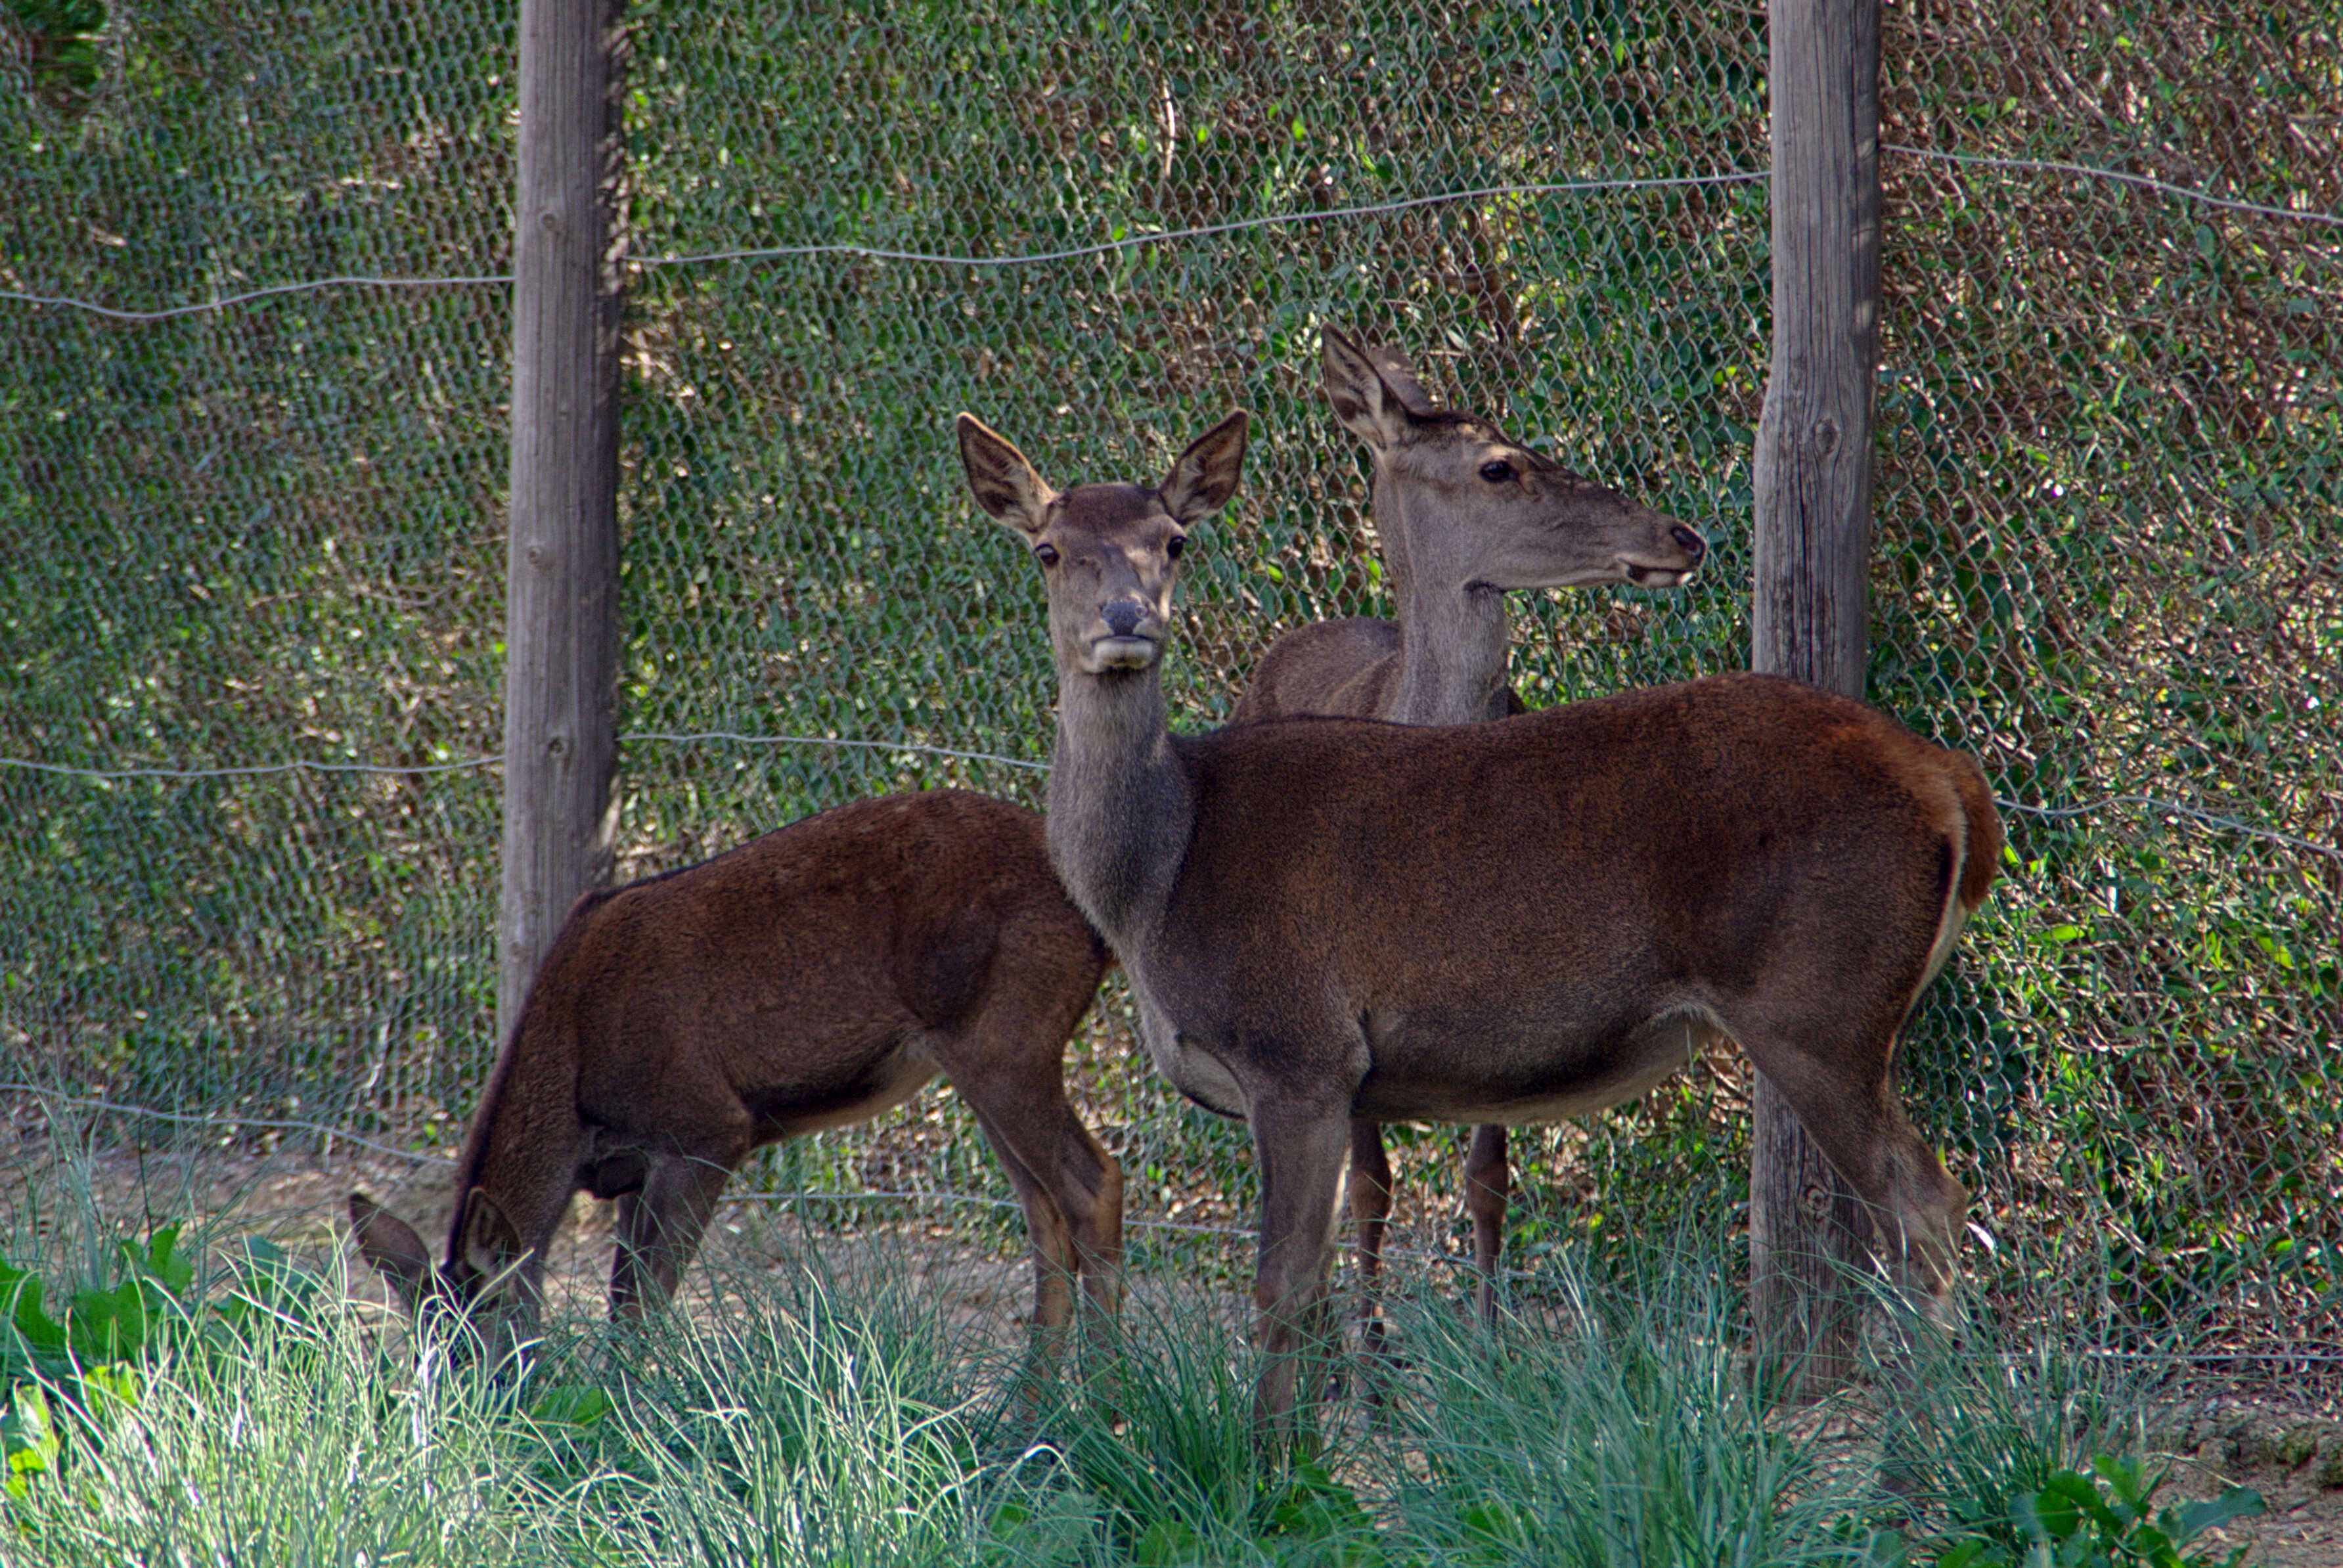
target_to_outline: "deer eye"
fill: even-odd
[[[1183,536],[1174,536],[1167,543],[1165,548],[1167,556],[1173,560],[1179,559],[1184,550],[1185,539]]]
[[[1054,567],[1060,561],[1060,553],[1054,546],[1047,543],[1042,543],[1036,546],[1033,552],[1037,558],[1044,568]]]
[[[1484,480],[1493,484],[1505,482],[1514,477],[1514,471],[1510,463],[1503,460],[1495,460],[1483,465],[1478,472]]]

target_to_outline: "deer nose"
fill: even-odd
[[[1696,564],[1704,557],[1707,548],[1704,538],[1686,525],[1678,524],[1671,529],[1671,538],[1685,550],[1693,563]]]
[[[1131,599],[1117,599],[1105,606],[1101,614],[1111,635],[1120,638],[1131,636],[1147,613],[1144,605]]]

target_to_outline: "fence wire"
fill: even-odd
[[[1056,482],[1149,477],[1228,407],[1258,417],[1244,492],[1194,553],[1173,699],[1192,728],[1222,718],[1273,636],[1322,617],[1385,612],[1363,461],[1316,390],[1322,323],[1401,346],[1437,395],[1704,528],[1716,548],[1693,588],[1517,595],[1514,683],[1535,707],[1745,663],[1752,437],[1770,357],[1763,15],[1691,4],[796,4],[637,0],[628,111],[621,875],[680,866],[844,799],[948,783],[1036,802],[1053,694],[1035,580],[963,498],[949,423],[964,407],[1017,438]],[[1907,724],[1980,757],[2010,805],[2006,876],[1907,1034],[1906,1088],[2001,1244],[1968,1262],[2012,1315],[2091,1330],[2187,1328],[2207,1344],[2296,1344],[2343,1332],[2343,1067],[2337,1046],[2343,457],[2343,29],[2332,6],[1920,2],[1885,13],[1884,309],[1870,692]],[[5,126],[0,467],[0,1076],[228,1127],[309,1122],[417,1150],[451,1141],[491,1059],[515,48],[509,6],[10,0],[0,19]],[[1730,1057],[1627,1110],[1521,1138],[1515,1256],[1726,1218],[1745,1200],[1745,1069]],[[1161,1223],[1222,1223],[1246,1210],[1242,1132],[1188,1111],[1141,1069],[1112,990],[1071,1064],[1082,1108],[1130,1168],[1134,1214]],[[953,1101],[932,1097],[880,1122],[789,1146],[750,1176],[770,1189],[1006,1195]],[[1458,1229],[1455,1132],[1415,1130],[1395,1148],[1417,1244],[1441,1247]]]

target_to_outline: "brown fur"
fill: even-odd
[[[753,1149],[786,1137],[865,1119],[901,1101],[940,1070],[971,1107],[1024,1201],[1036,1253],[1036,1322],[1054,1329],[1071,1313],[1071,1277],[1083,1272],[1091,1298],[1111,1308],[1120,1283],[1120,1168],[1074,1117],[1061,1090],[1061,1054],[1112,958],[1051,873],[1038,815],[965,791],[937,790],[854,803],[807,819],[709,861],[580,900],[539,969],[518,1023],[494,1067],[458,1161],[458,1203],[443,1266],[426,1279],[413,1232],[363,1197],[351,1202],[361,1250],[416,1302],[435,1290],[474,1310],[495,1277],[509,1273],[519,1289],[503,1292],[516,1337],[533,1329],[543,1251],[578,1188],[618,1200],[620,1237],[610,1285],[614,1316],[670,1295],[730,1171]]]
[[[1493,1123],[1554,1120],[1629,1099],[1687,1063],[1695,1029],[1729,1033],[1773,1081],[1832,1165],[1881,1216],[1891,1263],[1923,1298],[1949,1291],[1965,1193],[1911,1126],[1892,1085],[1896,1033],[1967,911],[1956,890],[1984,885],[1996,833],[1976,815],[1982,780],[1973,762],[1930,745],[1862,704],[1775,677],[1728,675],[1457,729],[1298,719],[1175,739],[1167,729],[1160,666],[1186,525],[1234,491],[1245,429],[1237,415],[1189,447],[1161,490],[1100,485],[1055,495],[1032,476],[995,515],[1023,534],[1043,569],[1061,699],[1047,828],[1051,856],[1069,890],[1121,955],[1156,1065],[1194,1100],[1251,1123],[1263,1197],[1255,1293],[1266,1356],[1256,1403],[1264,1424],[1283,1424],[1323,1298],[1353,1119]],[[1005,440],[962,415],[964,460],[995,477],[1031,465]]]
[[[1389,347],[1357,343],[1330,327],[1322,333],[1322,382],[1340,419],[1373,454],[1376,518],[1399,618],[1353,618],[1309,625],[1280,638],[1259,661],[1232,723],[1307,714],[1451,724],[1501,719],[1528,710],[1505,678],[1510,626],[1503,589],[1632,581],[1669,588],[1687,580],[1705,554],[1705,540],[1673,518],[1637,505],[1508,438],[1491,421],[1459,413],[1434,413],[1408,361]],[[1354,1122],[1348,1201],[1355,1221],[1370,1344],[1381,1342],[1375,1291],[1394,1187],[1379,1123]],[[1482,1314],[1495,1319],[1495,1276],[1512,1182],[1504,1126],[1475,1127],[1466,1159],[1466,1207],[1472,1215]],[[1523,471],[1521,479],[1492,484],[1480,471],[1493,459]]]

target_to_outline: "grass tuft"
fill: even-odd
[[[2142,1394],[2107,1362],[2041,1346],[1923,1345],[1840,1401],[1799,1410],[1768,1406],[1748,1378],[1742,1308],[1720,1245],[1647,1243],[1589,1273],[1565,1251],[1515,1292],[1517,1308],[1493,1333],[1449,1291],[1397,1289],[1385,1304],[1395,1355],[1373,1373],[1351,1360],[1296,1458],[1264,1462],[1252,1432],[1252,1357],[1236,1299],[1179,1275],[1141,1276],[1120,1326],[1088,1325],[1058,1365],[1035,1366],[1014,1332],[951,1320],[952,1298],[888,1261],[833,1275],[811,1254],[778,1271],[701,1271],[714,1302],[629,1328],[559,1325],[526,1382],[458,1373],[349,1296],[335,1270],[299,1291],[255,1285],[282,1277],[211,1267],[171,1307],[184,1326],[105,1366],[69,1361],[19,1377],[5,1415],[16,1469],[0,1500],[0,1558],[13,1563],[462,1564],[514,1562],[638,1568],[709,1563],[1043,1568],[1201,1564],[1774,1568],[2022,1562],[2051,1533],[2178,1542],[2258,1506],[2246,1494],[2162,1511],[2140,1454]],[[1881,1434],[1893,1430],[1911,1489],[1897,1496],[1880,1487]]]

